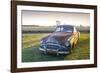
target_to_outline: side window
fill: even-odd
[[[77,30],[75,26],[74,28],[74,32],[77,32]]]

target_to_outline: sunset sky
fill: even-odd
[[[22,10],[22,25],[32,25],[47,26],[55,26],[56,25],[56,21],[60,21],[62,26],[62,24],[66,24],[67,26],[67,24],[79,26],[79,25],[88,26],[90,25],[90,14],[86,13],[77,13],[73,12],[75,13],[61,12],[54,12],[40,11],[36,11]]]

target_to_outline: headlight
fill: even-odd
[[[43,40],[41,40],[40,43],[43,43]]]
[[[69,42],[68,41],[64,44],[67,46],[69,46]]]

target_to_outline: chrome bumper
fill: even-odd
[[[63,54],[69,54],[71,52],[67,51],[57,51],[54,53]],[[48,51],[46,49],[40,48],[39,49],[40,51],[44,52]]]

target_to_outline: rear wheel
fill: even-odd
[[[73,43],[72,48],[73,49],[75,47],[75,43]]]
[[[79,32],[77,43],[79,43],[80,34]]]

